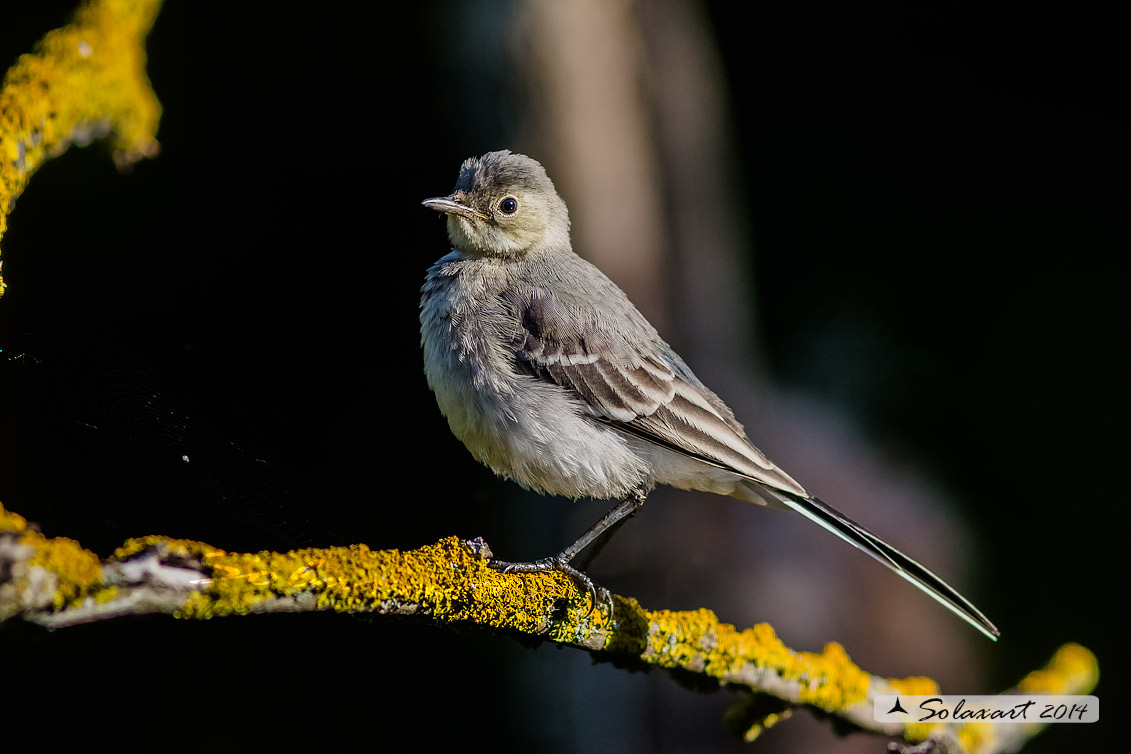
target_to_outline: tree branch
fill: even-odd
[[[116,165],[121,169],[158,152],[156,132],[162,108],[147,78],[144,42],[161,6],[161,0],[88,0],[76,13],[73,23],[44,35],[33,52],[20,56],[0,84],[0,240],[7,228],[7,217],[32,175],[45,161],[62,153],[73,144],[84,146],[99,138],[109,137]],[[0,276],[0,296],[6,286]]]
[[[778,700],[767,706],[763,696],[741,716],[748,741],[804,704],[864,730],[937,747],[923,750],[989,753],[1012,750],[1041,729],[1041,725],[881,724],[872,719],[876,695],[940,693],[935,682],[925,677],[890,679],[869,674],[855,665],[838,643],[829,643],[819,654],[786,648],[767,623],[743,630],[722,622],[709,610],[677,611],[644,609],[635,599],[612,594],[610,602],[591,605],[586,594],[561,573],[503,574],[489,567],[490,549],[480,539],[469,542],[450,537],[412,551],[374,550],[362,544],[286,552],[233,553],[199,542],[152,536],[128,540],[104,561],[69,538],[47,538],[21,517],[0,507],[0,621],[16,618],[53,629],[128,615],[163,614],[187,620],[271,612],[330,612],[408,615],[441,623],[472,624],[504,632],[531,636],[590,651],[595,657],[638,668],[663,668],[715,684],[744,688]],[[1012,693],[1088,694],[1098,679],[1097,660],[1087,649],[1070,643],[1060,648],[1046,667],[1026,676]]]

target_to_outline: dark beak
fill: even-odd
[[[487,217],[469,206],[460,202],[454,196],[429,198],[421,202],[424,206],[439,212],[460,216],[470,220],[476,219],[487,220]]]

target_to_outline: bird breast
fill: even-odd
[[[506,288],[505,266],[453,252],[436,263],[426,276],[421,305],[422,342],[427,380],[453,432],[477,459],[498,473],[538,492],[575,497],[622,498],[635,491],[650,489],[653,483],[649,465],[634,452],[626,438],[594,422],[582,400],[561,387],[521,371],[513,348],[520,321],[498,294]]]

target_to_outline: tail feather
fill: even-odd
[[[921,589],[995,642],[1000,635],[999,630],[975,607],[952,587],[928,569],[822,501],[816,498],[781,493],[778,497],[787,506],[871,556]]]

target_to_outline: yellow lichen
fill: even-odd
[[[939,693],[939,687],[937,682],[930,678],[924,677],[908,677],[901,679],[888,679],[889,683],[897,693],[907,695],[933,695]]]
[[[830,643],[820,652],[793,651],[764,623],[741,631],[720,621],[711,610],[646,610],[634,600],[614,595],[612,612],[600,601],[596,605],[563,573],[505,574],[491,568],[487,558],[466,542],[451,537],[412,551],[375,551],[362,545],[285,552],[232,553],[198,542],[153,536],[127,540],[110,560],[123,560],[155,551],[162,561],[200,569],[207,578],[170,612],[178,617],[199,619],[269,610],[316,609],[344,612],[423,612],[440,621],[463,621],[512,630],[626,657],[663,668],[682,669],[727,684],[742,684],[775,696],[778,705],[747,707],[739,718],[749,739],[789,714],[788,705],[804,703],[859,723],[873,681],[900,694],[937,694],[939,686],[930,678],[876,679],[855,665],[840,644]],[[130,586],[108,587],[100,583],[102,571],[96,557],[68,538],[48,539],[0,505],[0,530],[32,548],[28,563],[57,575],[54,609],[110,603]],[[1090,693],[1099,676],[1095,655],[1077,644],[1063,646],[1044,669],[1029,674],[1017,688],[1028,693]],[[998,747],[997,726],[935,723],[906,725],[899,733],[911,743],[941,734],[953,738],[971,754]],[[21,609],[40,610],[51,602],[50,594]]]
[[[1098,660],[1092,652],[1079,644],[1069,643],[1059,648],[1046,667],[1028,674],[1018,685],[1018,690],[1025,692],[1051,694],[1087,694],[1095,687],[1099,677]]]
[[[55,588],[51,601],[54,608],[58,610],[96,591],[101,584],[102,568],[99,558],[93,553],[81,547],[79,543],[67,537],[50,538],[28,526],[26,520],[17,514],[6,511],[0,504],[0,531],[18,535],[21,543],[31,548],[31,554],[27,561],[28,566],[42,568],[51,574]]]
[[[707,668],[710,659],[720,659],[717,654],[712,658],[711,654],[717,650],[719,621],[712,611],[700,609],[692,611],[676,611],[660,610],[647,612],[649,626],[647,647],[642,657],[646,660],[661,667],[690,669],[699,672]]]
[[[33,566],[40,566],[48,570],[58,578],[58,586],[55,593],[54,602],[55,609],[60,609],[87,594],[100,584],[102,573],[101,562],[95,554],[82,548],[79,543],[66,537],[44,538],[38,535],[32,535],[32,542],[36,552],[28,562]]]
[[[749,726],[743,734],[743,741],[750,743],[757,739],[761,734],[783,720],[789,719],[792,715],[790,709],[783,712],[767,714],[757,722]]]
[[[143,537],[133,538],[127,540],[115,550],[110,559],[123,560],[138,553],[155,549],[185,558],[201,558],[211,553],[222,552],[207,544],[190,540],[184,540],[161,536],[152,535]]]
[[[888,683],[896,693],[907,695],[932,695],[940,693],[938,683],[932,679],[925,677],[909,677],[901,679],[887,679]],[[924,723],[912,722],[905,725],[904,738],[911,742],[918,742],[926,739],[940,724],[936,722],[928,722]]]
[[[114,553],[119,560],[152,548],[197,559],[211,575],[210,585],[189,597],[177,616],[187,618],[202,618],[251,612],[268,600],[309,595],[315,609],[355,612],[395,609],[400,605],[413,605],[444,621],[468,620],[528,632],[543,630],[549,602],[579,597],[575,587],[562,574],[527,574],[517,578],[494,571],[461,540],[451,537],[413,551],[374,551],[365,545],[297,550],[285,553],[231,553],[201,544],[152,536],[129,541]]]
[[[820,653],[794,652],[783,644],[769,625],[763,623],[739,632],[730,624],[721,623],[713,612],[705,609],[689,611],[641,610],[639,624],[647,630],[638,653],[645,662],[667,668],[680,668],[712,677],[724,683],[738,681],[746,667],[771,670],[783,679],[797,683],[798,701],[830,710],[842,710],[865,699],[871,677],[853,663],[839,644],[831,643]],[[620,635],[623,631],[632,629],[632,620],[622,624],[604,649],[611,651],[629,651],[636,637]]]
[[[967,723],[960,726],[955,734],[962,751],[972,754],[982,751],[992,744],[995,739],[994,732],[994,726],[986,723]]]
[[[1094,654],[1080,645],[1071,643],[1060,647],[1046,667],[1029,673],[1012,693],[1047,694],[1089,694],[1098,681],[1098,662]],[[982,722],[968,722],[953,727],[953,732],[963,751],[973,754],[984,751],[997,751],[1000,747],[1000,727]],[[904,732],[904,738],[909,741],[924,740],[930,733],[945,725],[937,724],[908,724]],[[907,691],[904,693],[938,693],[934,691]]]
[[[143,43],[161,5],[161,0],[89,0],[77,10],[73,22],[44,36],[32,53],[24,54],[10,68],[0,86],[0,239],[6,230],[8,213],[38,167],[73,144],[85,145],[95,138],[109,137],[116,164],[123,167],[158,152],[155,136],[162,109],[145,73],[146,54]],[[0,296],[5,286],[0,278]]]
[[[827,710],[840,710],[863,701],[866,697],[870,681],[870,676],[853,663],[841,645],[834,642],[828,644],[820,655],[801,652],[803,662],[811,666],[801,677],[808,682],[803,684],[802,701]]]
[[[6,510],[2,504],[0,504],[0,532],[6,532],[21,533],[27,530],[27,521],[20,515]]]

